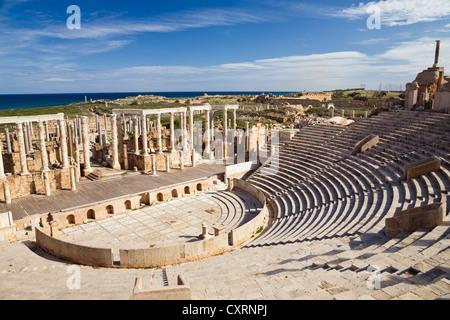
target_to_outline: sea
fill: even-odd
[[[104,99],[111,100],[140,95],[152,95],[163,96],[169,98],[189,98],[202,96],[206,93],[210,96],[219,95],[238,95],[249,94],[253,95],[257,94],[270,93],[277,95],[289,94],[291,92],[268,92],[248,91],[222,92],[218,91],[216,92],[121,92],[99,93],[69,93],[47,94],[0,94],[0,110],[11,109],[17,109],[67,105],[74,103],[84,102],[86,97],[87,101]]]

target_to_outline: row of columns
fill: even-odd
[[[32,123],[20,123],[22,122],[16,124],[16,131],[19,150],[20,171],[19,175],[24,176],[30,175],[27,162],[27,153],[32,152],[32,138],[34,134]],[[49,165],[49,160],[46,146],[46,142],[50,140],[49,135],[48,125],[47,121],[38,121],[38,126],[39,148],[41,156],[41,171],[44,184],[44,189],[47,196],[51,195],[51,189],[49,175],[50,170]],[[64,119],[60,119],[56,128],[61,150],[62,165],[63,169],[70,169],[70,175],[71,189],[76,190],[75,179],[75,171],[70,166],[68,154],[67,133],[66,123]],[[7,203],[11,203],[11,197],[9,185],[4,170],[3,155],[3,143],[0,143],[0,179],[4,180],[4,187],[5,199]],[[5,129],[5,134],[7,149],[7,153],[12,153],[11,139],[9,129]]]
[[[133,133],[134,151],[136,155],[148,155],[147,125],[148,125],[147,116],[144,115],[139,121],[138,116],[133,116],[132,120],[133,126],[130,126],[124,115],[122,119],[123,123],[125,133],[128,127]],[[194,118],[195,110],[189,108],[189,122],[187,123],[187,112],[180,112],[180,124],[182,149],[194,150]],[[205,110],[206,128],[205,149],[208,155],[210,154],[211,148],[211,141],[213,136],[212,129],[213,131],[214,122],[212,118],[211,119],[212,114],[210,110]],[[159,112],[156,116],[156,142],[158,152],[162,152],[163,148],[162,143],[162,136],[161,115]],[[175,112],[169,112],[170,118],[170,150],[175,152],[175,127],[174,123],[175,119]],[[228,110],[224,109],[223,114],[224,120],[223,124],[225,140],[228,136]],[[233,109],[232,127],[235,131],[237,127],[236,116],[236,109]],[[142,137],[142,150],[139,150],[139,137]],[[189,133],[189,146],[187,146],[186,139],[186,131]],[[223,153],[227,154],[226,145]],[[188,130],[185,128],[188,123]]]

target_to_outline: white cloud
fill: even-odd
[[[382,24],[389,26],[397,26],[414,24],[420,22],[428,22],[440,20],[450,17],[450,0],[382,0],[380,1],[373,1],[352,6],[344,9],[338,12],[337,16],[353,19],[370,17],[368,16],[372,13],[369,13],[371,7],[375,6],[379,8],[381,13]]]
[[[279,91],[292,90],[325,90],[359,86],[362,82],[371,88],[377,89],[380,83],[391,84],[395,89],[414,79],[415,75],[423,69],[432,65],[434,60],[434,38],[421,38],[414,41],[400,42],[380,54],[368,54],[357,51],[345,51],[278,57],[205,66],[173,65],[145,65],[121,68],[99,69],[88,69],[58,61],[49,60],[39,64],[32,62],[22,63],[20,67],[1,68],[6,77],[0,77],[0,87],[7,92],[37,92],[124,91],[189,91],[246,90]],[[450,65],[450,55],[444,53],[450,52],[450,38],[443,38],[441,44],[441,58],[440,65]]]
[[[113,19],[113,21],[105,21],[94,23],[86,22],[81,24],[81,29],[77,30],[68,30],[64,25],[58,24],[58,27],[52,26],[40,29],[29,29],[13,30],[22,37],[20,38],[34,39],[44,37],[63,39],[95,39],[138,34],[143,33],[161,33],[181,31],[190,29],[211,27],[218,26],[228,26],[246,23],[256,23],[264,21],[265,17],[260,16],[236,9],[202,9],[204,10],[189,11],[167,15],[162,17],[150,17],[144,20],[133,20],[135,21]]]

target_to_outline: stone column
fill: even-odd
[[[75,168],[74,166],[70,166],[69,169],[70,173],[70,177],[71,189],[72,191],[76,191],[77,189],[76,185]]]
[[[49,169],[49,164],[48,155],[46,147],[46,142],[45,129],[43,124],[41,121],[38,123],[40,142],[40,146],[42,171],[48,171]]]
[[[191,149],[191,161],[192,167],[195,167],[196,165],[196,154],[195,149]]]
[[[76,178],[77,176],[77,181],[79,181],[80,171],[81,173],[80,166],[80,148],[79,144],[80,138],[78,137],[76,138],[75,151],[75,158],[77,171]]]
[[[143,147],[142,154],[144,155],[148,155],[148,140],[147,127],[147,123],[146,119],[147,119],[146,115],[143,115],[142,119],[141,117],[142,122],[141,126],[142,136],[142,149]]]
[[[128,139],[127,124],[127,120],[125,116],[122,116],[122,121],[123,131],[123,135],[122,139],[124,140]]]
[[[175,132],[174,117],[174,113],[172,112],[170,112],[170,138],[171,152],[174,152],[175,150]]]
[[[135,155],[139,155],[139,142],[138,140],[139,136],[138,121],[137,116],[134,116],[133,119],[133,125],[134,147],[134,153]]]
[[[187,150],[187,114],[185,110],[182,115],[183,119],[182,124],[182,147],[184,151]]]
[[[119,161],[118,140],[117,119],[115,114],[112,114],[111,117],[112,138],[112,165],[113,169],[115,169],[120,170],[121,169]]]
[[[189,149],[192,150],[194,149],[194,111],[191,109],[189,109],[189,140],[190,138],[189,145]]]
[[[29,151],[30,152],[32,153],[34,150],[33,151],[32,136],[32,122],[29,122],[27,128],[28,135]]]
[[[87,115],[82,117],[83,140],[83,144],[84,164],[84,174],[85,176],[89,174],[93,171],[90,164],[90,151],[89,130],[89,123]]]
[[[180,170],[184,170],[184,153],[183,151],[179,151],[180,163]]]
[[[227,140],[228,134],[228,120],[227,109],[225,108],[223,112],[223,158],[224,160],[227,159],[228,155],[228,138]]]
[[[235,109],[233,109],[233,126],[234,134],[236,133],[237,125],[237,114],[236,116],[237,110]]]
[[[7,149],[8,154],[11,154],[12,152],[12,148],[10,135],[9,130],[8,128],[5,129],[5,133]]]
[[[45,132],[46,140],[49,141],[50,139],[49,133],[48,122],[46,121],[44,122],[45,128]]]
[[[179,124],[180,128],[181,146],[182,150],[184,150],[184,143],[185,135],[183,127],[184,127],[184,112],[180,112],[179,115]]]
[[[29,154],[29,145],[28,134],[27,123],[23,123],[22,133],[24,138],[24,146],[25,154]]]
[[[170,153],[166,153],[166,172],[170,172],[170,157],[171,157]]]
[[[62,155],[63,167],[64,169],[69,167],[68,153],[67,138],[67,133],[65,120],[63,119],[64,120],[59,120],[60,134],[60,140]]]
[[[208,110],[206,110],[205,115],[205,121],[206,133],[205,150],[205,154],[207,158],[211,159],[211,137],[210,118],[210,111]]]
[[[100,127],[99,118],[97,114],[95,114],[95,119],[96,129],[96,133],[98,134],[100,130],[99,131]]]
[[[2,179],[6,178],[6,176],[4,172],[4,167],[2,151],[3,151],[3,144],[0,140],[0,179]]]
[[[8,205],[12,204],[11,203],[11,194],[9,182],[6,178],[3,182],[4,193],[5,203]]]
[[[27,158],[25,148],[24,134],[23,129],[23,124],[18,122],[17,127],[17,135],[19,146],[20,159],[21,169],[20,175],[24,176],[25,175],[30,175],[27,164]]]
[[[162,145],[162,134],[161,129],[162,131],[161,124],[161,115],[159,112],[157,115],[157,142],[158,152],[161,153],[162,153],[163,150]]]
[[[157,175],[157,171],[156,156],[155,154],[151,154],[152,170],[152,175],[156,176]]]

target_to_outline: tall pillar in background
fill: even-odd
[[[3,148],[3,144],[0,140],[0,179],[5,179],[6,177],[4,170],[3,156],[2,154]]]
[[[162,140],[161,119],[161,115],[159,112],[157,115],[157,142],[158,152],[161,153],[163,152],[162,145]]]
[[[40,121],[38,124],[39,131],[40,145],[41,159],[42,171],[48,171],[49,169],[49,165],[48,154],[46,148],[46,142],[45,129],[43,123]]]
[[[75,166],[70,166],[69,169],[70,177],[71,189],[72,191],[76,191],[77,189],[76,183]]]
[[[18,123],[17,126],[17,135],[19,147],[21,170],[20,175],[24,176],[25,175],[30,175],[27,164],[27,158],[25,148],[24,136],[23,127],[22,123]]]
[[[194,111],[191,109],[189,109],[189,144],[189,148],[190,150],[194,150]]]
[[[41,162],[42,168],[41,168],[44,182],[45,194],[48,196],[52,195],[51,194],[51,190],[50,183],[48,175],[49,169],[49,163],[47,151],[46,146],[46,131],[44,125],[40,120],[38,124],[39,134],[40,148],[41,158]]]
[[[183,119],[182,124],[182,146],[183,150],[186,150],[187,148],[187,115],[185,110],[182,114]]]
[[[29,146],[28,134],[27,123],[23,123],[22,132],[24,139],[24,146],[25,154],[29,154],[30,151]]]
[[[138,142],[139,134],[138,120],[137,116],[134,116],[133,119],[133,125],[134,147],[134,153],[135,155],[139,155],[139,140]]]
[[[9,182],[6,178],[3,182],[4,193],[5,201],[6,204],[9,205],[11,204],[11,194]]]
[[[206,110],[205,115],[206,136],[205,147],[205,154],[207,158],[211,159],[211,137],[210,118],[210,110]]]
[[[233,126],[234,134],[236,133],[237,125],[237,110],[235,109],[233,109]]]
[[[152,171],[152,175],[156,176],[157,175],[157,171],[156,156],[155,154],[151,154]]]
[[[111,117],[112,138],[112,165],[113,169],[115,169],[120,170],[121,169],[119,161],[118,140],[117,119],[115,114],[112,114]]]
[[[84,116],[82,118],[83,144],[84,164],[84,174],[85,176],[89,174],[93,171],[90,164],[90,151],[89,130],[89,122],[88,117]]]
[[[12,152],[11,138],[10,136],[9,129],[7,128],[5,129],[5,133],[7,149],[8,154],[11,154]]]
[[[223,159],[227,159],[228,155],[228,117],[227,110],[228,109],[224,108],[223,115]]]
[[[62,153],[63,168],[65,169],[69,167],[68,153],[67,138],[67,131],[66,124],[64,119],[60,120],[59,119],[60,135],[60,141]]]
[[[170,140],[171,152],[174,152],[175,150],[175,132],[174,117],[174,113],[172,112],[170,112]]]
[[[148,155],[148,143],[147,124],[147,120],[146,122],[147,116],[145,115],[143,115],[141,119],[142,123],[141,122],[142,140],[142,146],[143,150],[142,151],[143,155]]]
[[[50,139],[49,133],[48,122],[46,121],[44,122],[45,128],[45,132],[46,140],[49,141]]]
[[[32,136],[33,136],[32,133],[32,122],[29,122],[27,128],[28,137],[29,147],[29,151],[31,154],[34,150],[33,151]]]

